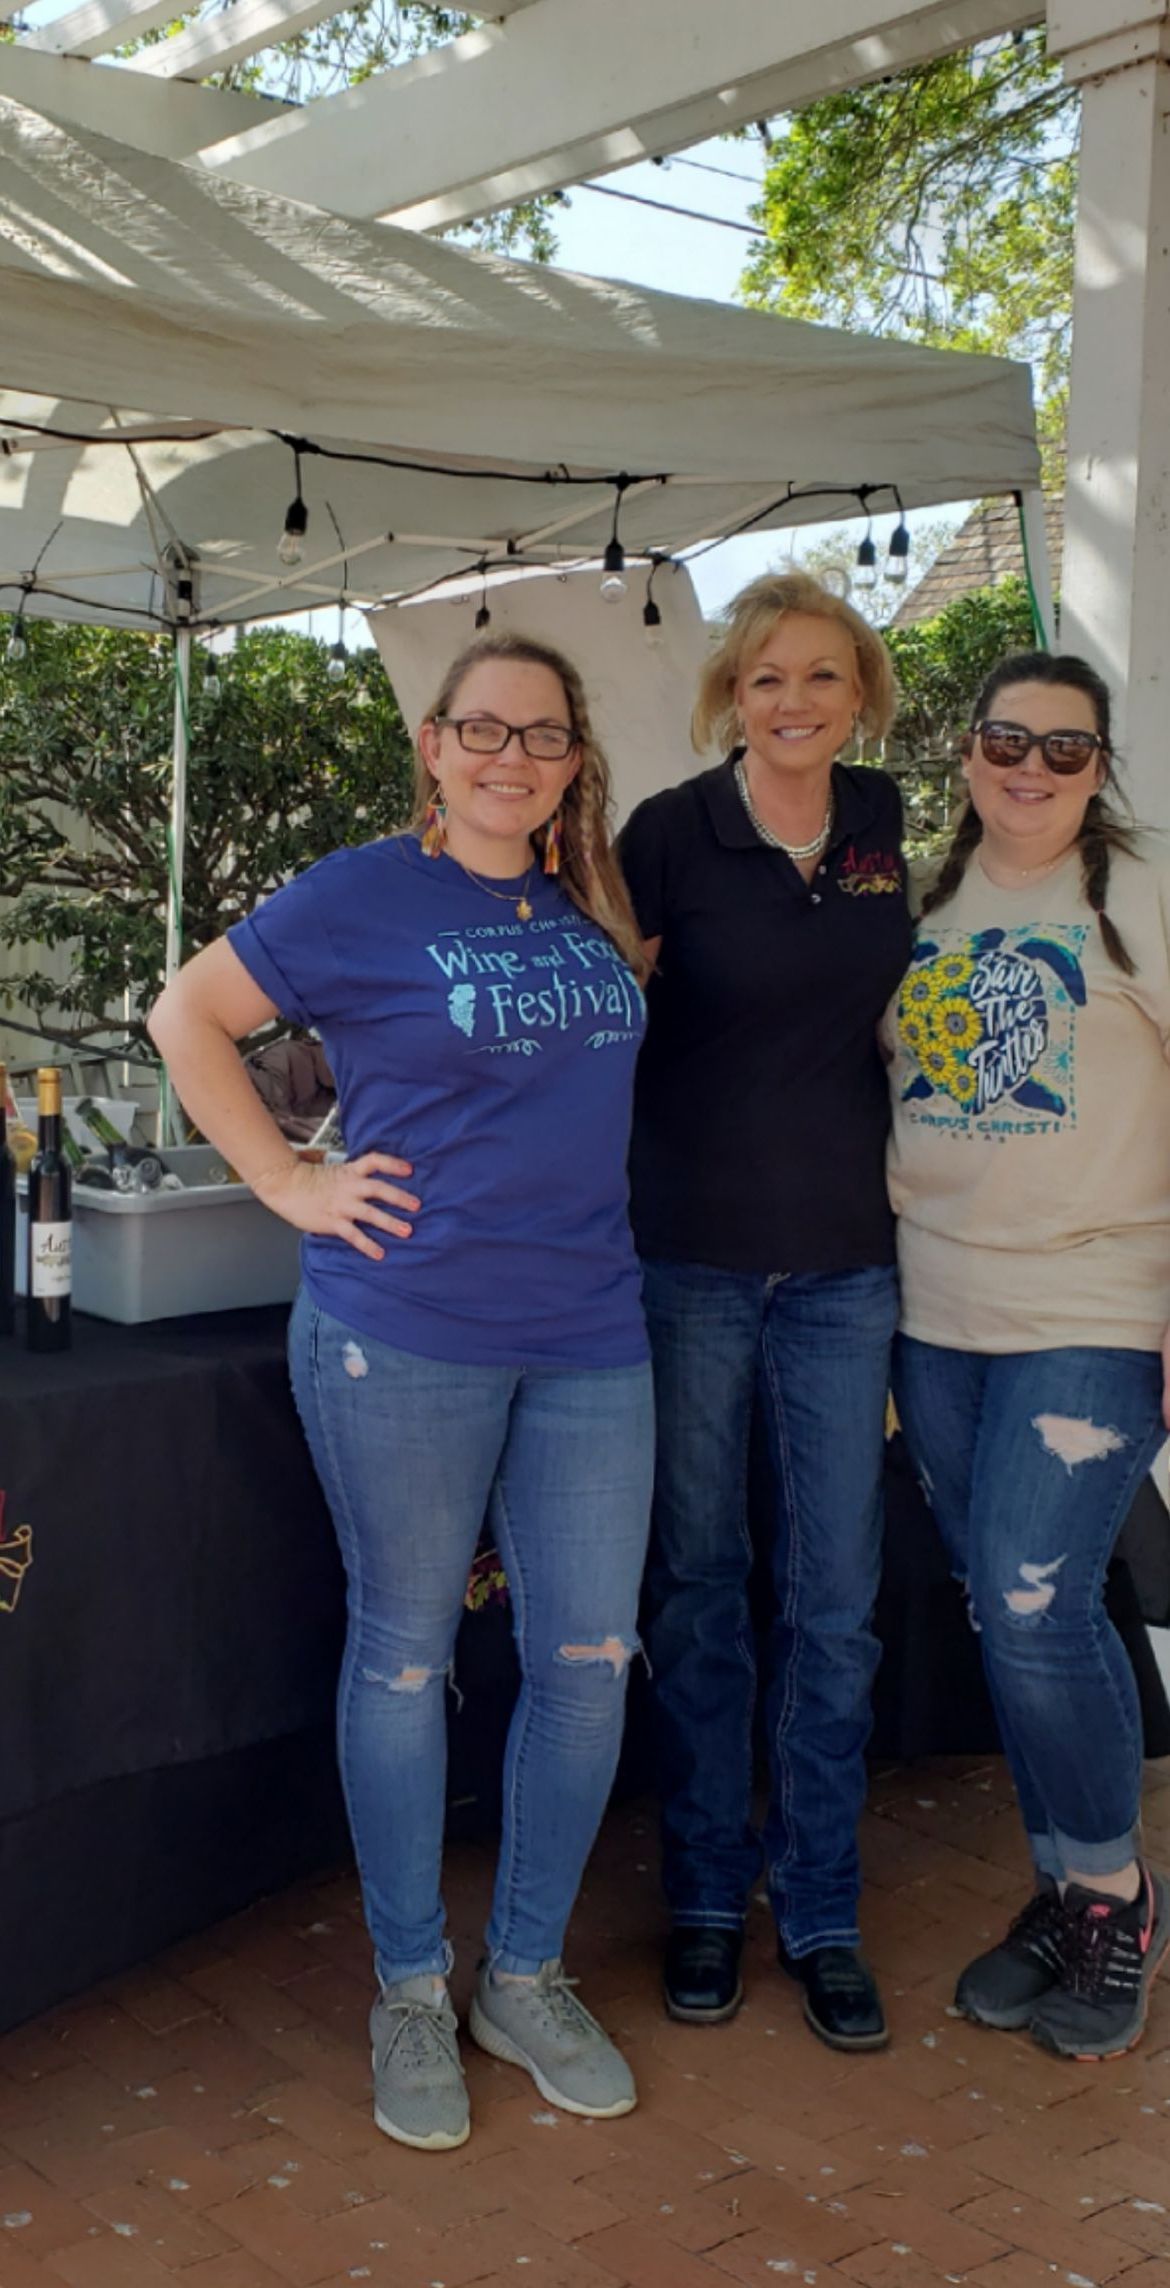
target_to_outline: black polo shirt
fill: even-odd
[[[908,964],[910,944],[899,792],[878,768],[833,766],[834,824],[830,846],[809,885],[789,858],[761,842],[738,796],[732,759],[640,804],[620,835],[620,857],[643,935],[663,939],[657,972],[648,985],[649,1029],[638,1067],[631,1159],[632,1221],[642,1254],[748,1272],[827,1272],[889,1263],[895,1254],[884,1173],[889,1092],[876,1041],[877,1022]]]

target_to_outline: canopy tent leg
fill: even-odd
[[[1052,653],[1058,648],[1051,562],[1048,545],[1044,494],[1038,486],[1016,493],[1027,585],[1037,643],[1040,648]]]
[[[190,713],[191,629],[180,624],[174,634],[174,701],[171,810],[167,833],[167,923],[164,978],[168,983],[181,965],[183,925],[183,876]],[[182,1113],[164,1066],[160,1083],[160,1142],[173,1144],[182,1141]]]

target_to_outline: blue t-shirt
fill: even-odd
[[[336,1080],[347,1154],[379,1151],[409,1160],[414,1174],[403,1182],[423,1203],[409,1240],[378,1232],[385,1258],[373,1262],[340,1238],[312,1235],[301,1245],[304,1283],[320,1307],[360,1332],[424,1356],[460,1363],[617,1367],[647,1357],[637,1263],[628,1222],[626,1166],[635,1062],[644,1026],[643,994],[613,945],[553,881],[534,869],[528,891],[533,919],[521,922],[509,904],[482,891],[449,856],[427,859],[412,835],[339,851],[308,869],[230,931],[230,943],[256,982],[287,1018],[318,1030]]]

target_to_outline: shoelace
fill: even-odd
[[[1051,1970],[1062,1964],[1069,1913],[1057,1890],[1036,1892],[1011,1922],[1006,1941],[1026,1951]]]
[[[1063,1980],[1066,1989],[1091,2002],[1102,2002],[1138,1994],[1140,1987],[1144,1955],[1138,1935],[1115,1915],[1093,1907],[1065,1909],[1066,1922]]]
[[[448,2062],[457,2055],[456,2030],[438,2009],[418,2000],[407,1999],[385,2003],[387,2018],[398,2021],[384,2026],[381,2047],[383,2063],[397,2050],[401,2050],[409,2067],[423,2069],[435,2062]]]
[[[597,2031],[596,2022],[573,1991],[579,1982],[560,1969],[550,1973],[542,1973],[529,1990],[543,2007],[542,2015],[555,2032],[575,2035]]]

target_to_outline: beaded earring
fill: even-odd
[[[429,858],[437,858],[445,849],[447,824],[447,806],[440,786],[436,783],[434,791],[427,805],[424,828],[421,840],[422,852]]]
[[[559,807],[546,825],[543,864],[543,870],[546,875],[557,876],[561,868],[563,844],[563,824],[561,811]]]

